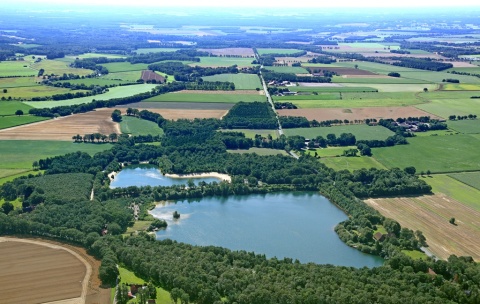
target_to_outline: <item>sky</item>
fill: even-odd
[[[469,7],[473,6],[480,7],[480,1],[476,0],[463,0],[449,1],[427,0],[403,0],[399,1],[371,0],[341,0],[337,1],[317,0],[314,1],[310,0],[283,1],[275,0],[246,0],[236,1],[214,0],[175,0],[173,1],[165,0],[75,0],[17,0],[13,2],[18,6],[28,5],[28,3],[43,4],[52,4],[64,6],[69,4],[78,6],[80,3],[87,6],[96,5],[132,6],[139,7],[153,6],[162,7],[170,7],[174,6],[179,7],[192,7],[196,6],[209,7],[270,7],[403,7],[407,8],[422,7],[457,6]]]

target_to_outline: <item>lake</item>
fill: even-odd
[[[297,259],[303,263],[312,262],[320,264],[328,264],[358,267],[371,267],[383,265],[383,260],[379,257],[362,253],[348,246],[340,240],[333,229],[338,223],[348,218],[344,213],[324,197],[316,193],[277,193],[262,195],[254,195],[222,197],[212,197],[194,201],[180,201],[176,203],[166,203],[155,208],[151,212],[154,217],[164,219],[169,223],[166,230],[157,231],[157,239],[163,239],[167,238],[195,245],[210,245],[219,246],[235,250],[253,251],[258,254],[264,254],[268,257],[282,258],[287,257]],[[181,215],[180,220],[173,220],[173,211],[178,211]]]
[[[187,183],[190,178],[173,178],[164,176],[158,168],[158,167],[151,165],[143,164],[141,165],[127,166],[118,173],[110,184],[111,188],[127,187],[132,186],[161,186],[184,185]],[[197,184],[203,181],[207,183],[215,182],[221,182],[221,179],[213,177],[191,178],[195,184]]]

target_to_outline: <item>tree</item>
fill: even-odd
[[[17,110],[15,113],[15,115],[20,116],[24,114],[25,113],[21,110]]]
[[[8,215],[13,209],[14,211],[14,205],[9,202],[4,202],[2,205],[3,212]]]
[[[427,176],[430,176],[431,172],[430,170],[427,170],[426,173]]]
[[[118,135],[115,133],[111,133],[108,137],[111,142],[113,142],[117,140],[118,139]]]
[[[423,90],[425,93],[428,92],[428,88],[425,87]]]
[[[456,220],[453,216],[451,219],[450,217],[449,223],[453,225],[456,225],[456,221],[455,223]]]
[[[121,111],[117,109],[113,111],[111,115],[113,121],[116,122],[121,122],[122,118],[121,115]]]
[[[118,304],[124,304],[128,303],[129,299],[128,292],[128,287],[123,283],[121,284],[119,284],[117,291],[116,299]]]
[[[407,167],[403,170],[407,173],[411,175],[414,175],[416,172],[416,168],[412,166],[408,167]]]
[[[3,89],[3,93],[7,93],[9,91],[7,89]]]
[[[173,216],[174,219],[179,219],[180,217],[180,213],[179,213],[176,211],[174,211]]]

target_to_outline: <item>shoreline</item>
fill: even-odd
[[[115,178],[116,176],[119,172],[120,171],[116,172],[118,171],[114,171],[109,173],[108,172],[108,177],[111,183]],[[113,178],[112,176],[113,174]]]
[[[195,178],[212,177],[222,179],[220,180],[231,182],[231,178],[228,174],[224,174],[216,172],[209,172],[207,173],[203,173],[183,174],[164,174],[164,176],[172,178]]]

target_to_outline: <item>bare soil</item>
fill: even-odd
[[[245,57],[254,57],[254,54],[253,49],[249,48],[224,48],[220,49],[199,49],[199,51],[202,51],[211,53],[218,56],[229,55]]]
[[[120,134],[119,125],[111,120],[112,109],[105,108],[90,112],[72,115],[21,126],[0,130],[0,140],[8,140],[71,140],[73,136],[79,134],[81,135],[95,133],[108,134],[115,133]]]
[[[154,80],[157,82],[155,83],[163,83],[165,82],[165,78],[162,76],[152,71],[148,70],[143,70],[141,75],[141,79],[145,81],[149,81]]]
[[[310,120],[316,119],[317,121],[321,121],[338,119],[359,120],[377,118],[375,119],[385,118],[383,119],[390,118],[395,119],[399,117],[411,117],[430,116],[434,118],[431,114],[423,111],[414,107],[375,107],[353,108],[319,108],[297,109],[287,109],[277,110],[280,116],[302,116]]]
[[[402,226],[414,230],[418,230],[422,231],[427,240],[429,251],[439,258],[446,259],[453,254],[460,256],[470,256],[477,261],[480,259],[480,212],[468,207],[461,203],[443,194],[438,194],[426,196],[377,199],[372,199],[366,200],[366,203],[379,211],[383,215],[394,219],[399,222]],[[450,224],[448,220],[453,216],[456,220],[456,225]]]
[[[479,66],[469,63],[470,62],[458,61],[454,61],[452,62],[448,62],[450,63],[454,66],[452,67],[472,67],[476,68]]]
[[[219,119],[225,115],[229,110],[209,110],[187,109],[156,109],[148,108],[149,111],[161,114],[165,119],[175,120],[180,119],[208,118],[217,118]],[[126,108],[122,109],[122,113],[126,112]],[[140,107],[139,110],[143,110]]]

